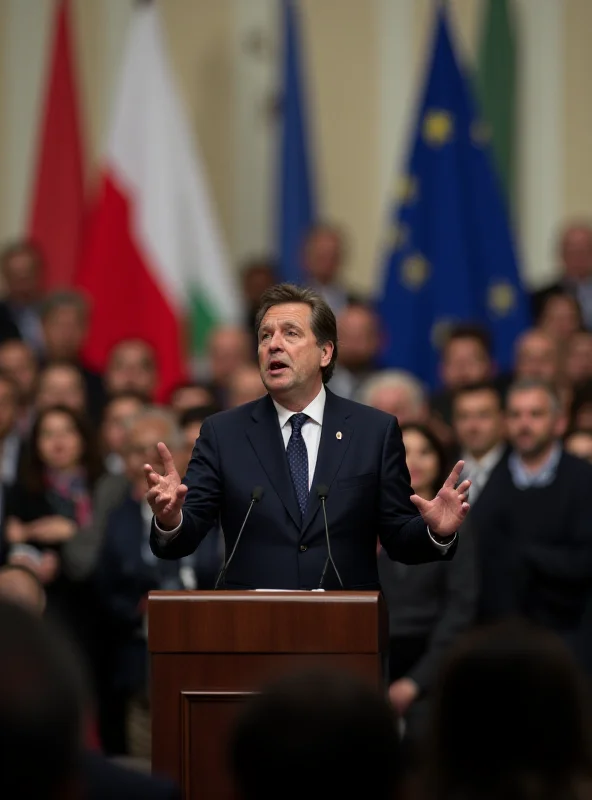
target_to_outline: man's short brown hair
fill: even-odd
[[[271,287],[263,293],[256,317],[255,326],[258,335],[263,318],[271,307],[282,304],[295,303],[302,303],[308,305],[311,309],[311,328],[320,348],[330,342],[334,345],[331,360],[327,366],[321,368],[323,383],[327,384],[333,374],[338,354],[337,325],[335,316],[330,307],[320,294],[311,288],[297,286],[292,284],[284,283]]]

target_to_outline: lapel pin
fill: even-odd
[[[336,434],[336,438],[339,440],[343,439],[342,438],[342,432],[340,431],[339,430]]]

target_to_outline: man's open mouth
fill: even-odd
[[[278,360],[272,360],[269,364],[268,370],[272,374],[278,374],[289,367],[285,363]]]

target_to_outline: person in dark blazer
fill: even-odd
[[[422,732],[428,699],[444,656],[457,638],[473,621],[476,604],[476,566],[473,538],[466,526],[470,523],[470,518],[462,525],[456,557],[452,560],[413,566],[407,566],[391,562],[381,548],[378,561],[380,580],[388,608],[390,637],[389,656],[390,699],[401,717],[405,719],[410,740],[417,741]],[[446,450],[428,427],[414,424],[401,427],[412,484],[419,495],[427,499],[433,499],[445,473]]]
[[[467,492],[471,481],[457,483],[463,463],[458,463],[434,500],[425,500],[412,493],[399,426],[392,416],[342,398],[325,389],[338,355],[335,316],[325,301],[313,290],[282,284],[265,292],[257,319],[260,369],[268,396],[205,420],[183,483],[163,442],[157,445],[164,469],[160,475],[152,465],[145,466],[148,489],[146,498],[155,516],[149,542],[154,553],[164,559],[176,559],[193,552],[219,516],[224,533],[227,554],[234,554],[224,576],[225,588],[246,589],[266,588],[283,589],[375,589],[379,587],[376,548],[377,536],[389,557],[412,565],[453,556],[457,529],[468,511]],[[325,503],[331,550],[327,546],[321,503]],[[251,502],[252,510],[239,543],[238,535]],[[328,555],[332,562],[321,581]]]

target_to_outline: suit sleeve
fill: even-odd
[[[158,536],[153,521],[150,537],[150,546],[153,553],[162,559],[178,559],[192,554],[213,526],[219,516],[223,487],[220,467],[218,446],[214,426],[211,420],[205,419],[199,437],[196,443],[183,483],[189,487],[183,507],[183,522],[178,532],[168,540]]]
[[[410,565],[448,559],[452,558],[456,549],[456,543],[451,546],[445,554],[434,546],[428,533],[427,526],[410,499],[413,492],[405,458],[405,451],[399,426],[394,417],[389,425],[383,446],[379,498],[379,538],[384,549],[391,559]]]

